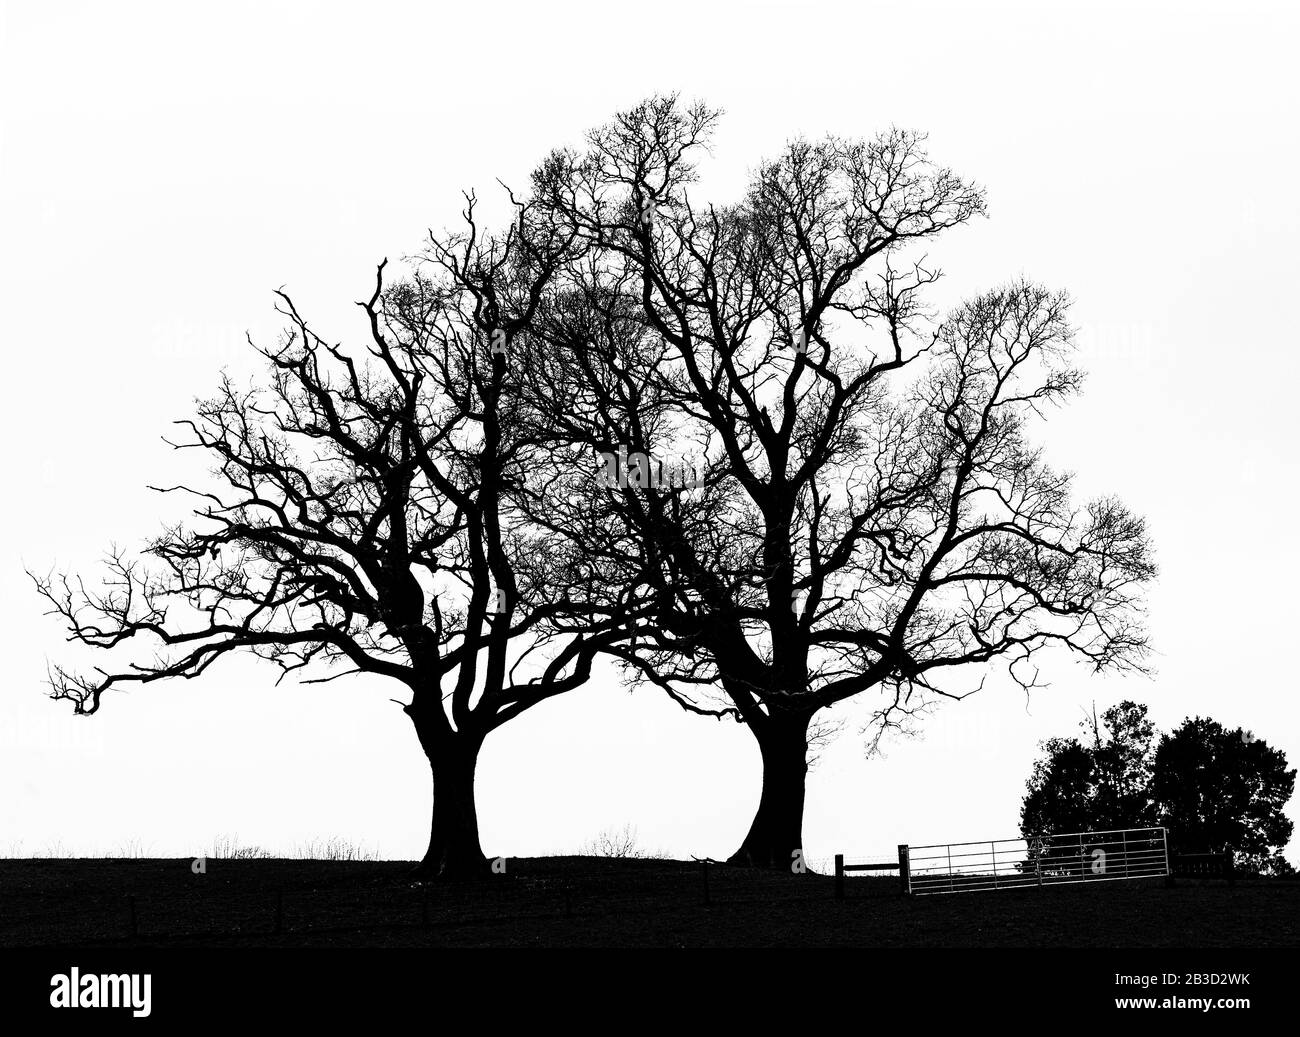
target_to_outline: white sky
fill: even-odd
[[[1022,273],[1073,293],[1089,390],[1048,425],[1048,458],[1078,472],[1081,493],[1116,492],[1149,519],[1163,573],[1149,600],[1159,673],[1154,680],[1095,678],[1063,659],[1044,672],[1056,681],[1030,699],[1002,684],[939,712],[920,739],[892,742],[884,759],[865,760],[852,722],[810,778],[805,836],[810,857],[940,841],[1014,836],[1022,787],[1041,738],[1073,732],[1085,706],[1136,697],[1166,730],[1193,713],[1249,728],[1300,761],[1295,669],[1282,662],[1294,639],[1297,333],[1290,304],[1300,273],[1295,6],[1254,3],[705,4],[452,3],[5,4],[0,34],[0,339],[4,352],[5,507],[0,512],[0,621],[7,665],[0,683],[0,852],[106,852],[134,843],[153,855],[197,854],[223,833],[276,850],[335,834],[394,857],[418,857],[427,837],[429,770],[406,720],[381,680],[273,689],[274,670],[242,660],[221,664],[202,679],[114,694],[92,719],[42,697],[46,659],[62,652],[60,627],[42,611],[21,567],[91,567],[110,543],[138,546],[165,513],[146,485],[182,476],[198,455],[173,455],[158,439],[213,385],[220,366],[247,367],[243,334],[273,335],[272,290],[284,284],[316,324],[341,339],[363,332],[353,301],[369,295],[376,261],[417,251],[426,228],[456,221],[462,188],[520,184],[542,154],[654,91],[677,90],[726,109],[706,186],[727,201],[752,165],[794,134],[869,135],[891,123],[929,131],[931,154],[988,188],[992,218],[942,239],[934,252],[955,298]],[[635,826],[643,847],[681,856],[730,853],[744,834],[759,793],[758,749],[742,727],[688,716],[652,689],[628,694],[606,672],[582,690],[536,709],[489,738],[478,773],[483,842],[492,855],[569,851],[607,827]]]

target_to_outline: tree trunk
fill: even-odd
[[[753,727],[761,752],[763,768],[762,792],[757,812],[742,845],[729,859],[729,863],[792,871],[797,857],[802,862],[802,826],[807,768],[807,733],[811,715],[774,713],[758,726]]]
[[[482,740],[471,733],[453,731],[444,721],[439,730],[428,731],[413,714],[418,736],[430,762],[433,781],[433,803],[429,845],[424,857],[415,870],[421,878],[457,879],[476,878],[490,874],[490,868],[481,848],[474,788],[477,760]]]

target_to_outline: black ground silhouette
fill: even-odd
[[[1300,882],[1272,879],[1180,880],[1170,889],[1160,879],[975,894],[901,897],[893,877],[851,878],[844,901],[834,900],[834,879],[823,875],[794,877],[719,865],[709,867],[707,905],[701,864],[696,862],[566,857],[508,860],[506,875],[475,883],[417,885],[406,880],[411,862],[247,861],[208,860],[205,875],[193,875],[190,859],[0,860],[0,946],[146,947],[151,946],[314,946],[897,947],[1276,947],[1300,945]]]

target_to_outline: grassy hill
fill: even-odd
[[[206,874],[193,874],[190,859],[64,859],[0,860],[0,946],[526,946],[695,947],[699,946],[994,947],[1300,946],[1300,882],[1250,878],[1229,886],[1221,880],[1180,880],[1174,889],[1152,880],[920,897],[899,897],[896,877],[850,878],[846,900],[834,900],[832,878],[820,875],[789,876],[711,865],[707,905],[700,863],[581,857],[509,859],[506,874],[481,883],[414,885],[408,880],[409,862],[208,859]]]

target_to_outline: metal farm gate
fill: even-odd
[[[1055,884],[1109,881],[1169,875],[1170,871],[1165,828],[1140,828],[1109,831],[1055,834],[1038,837],[901,847],[906,856],[907,893],[926,894],[1017,888]]]

